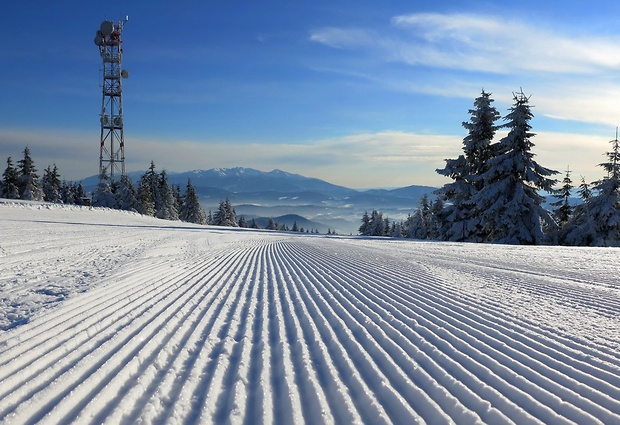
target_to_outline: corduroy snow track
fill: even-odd
[[[101,210],[0,203],[0,293],[5,311],[0,339],[0,422],[5,423],[293,424],[534,423],[620,424],[620,252],[616,249],[571,249],[556,247],[515,247],[400,241],[202,227]]]

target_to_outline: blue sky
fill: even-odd
[[[5,4],[0,18],[1,52],[0,81],[0,160],[19,159],[28,144],[40,171],[55,162],[66,179],[79,179],[98,173],[101,60],[92,39],[101,22],[130,16],[123,33],[123,66],[131,73],[123,85],[127,170],[144,170],[153,159],[159,169],[174,171],[242,166],[268,171],[277,168],[355,188],[404,186],[414,184],[439,186],[448,181],[433,171],[460,154],[465,131],[461,124],[482,88],[491,93],[502,116],[506,114],[514,93],[522,88],[531,98],[536,159],[544,166],[563,171],[570,165],[575,182],[583,175],[589,182],[603,177],[605,171],[599,166],[620,121],[620,6],[615,2],[545,2],[525,0],[518,2],[468,1],[272,1],[120,1],[100,2],[76,0],[55,2],[37,0]]]

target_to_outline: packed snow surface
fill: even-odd
[[[189,424],[228,423],[267,424],[334,423],[403,424],[539,423],[620,424],[620,249],[472,245],[313,235],[205,227],[107,210],[0,201],[0,423],[120,423]]]

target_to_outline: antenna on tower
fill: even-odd
[[[124,23],[129,19],[127,15],[124,20],[119,20],[117,24],[107,20],[103,21],[96,32],[94,43],[98,46],[103,65],[102,104],[100,115],[101,132],[100,141],[100,155],[99,178],[100,182],[108,178],[114,180],[117,175],[125,175],[124,129],[122,91],[122,80],[129,77],[128,70],[121,69],[122,59],[122,32]]]

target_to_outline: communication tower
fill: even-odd
[[[98,46],[103,63],[102,104],[100,116],[101,129],[100,146],[100,164],[99,177],[100,181],[106,178],[113,180],[118,176],[125,175],[124,133],[122,90],[122,80],[128,77],[128,71],[121,68],[122,60],[122,35],[123,25],[127,22],[128,17],[115,24],[111,21],[103,21],[94,39],[94,43]]]

